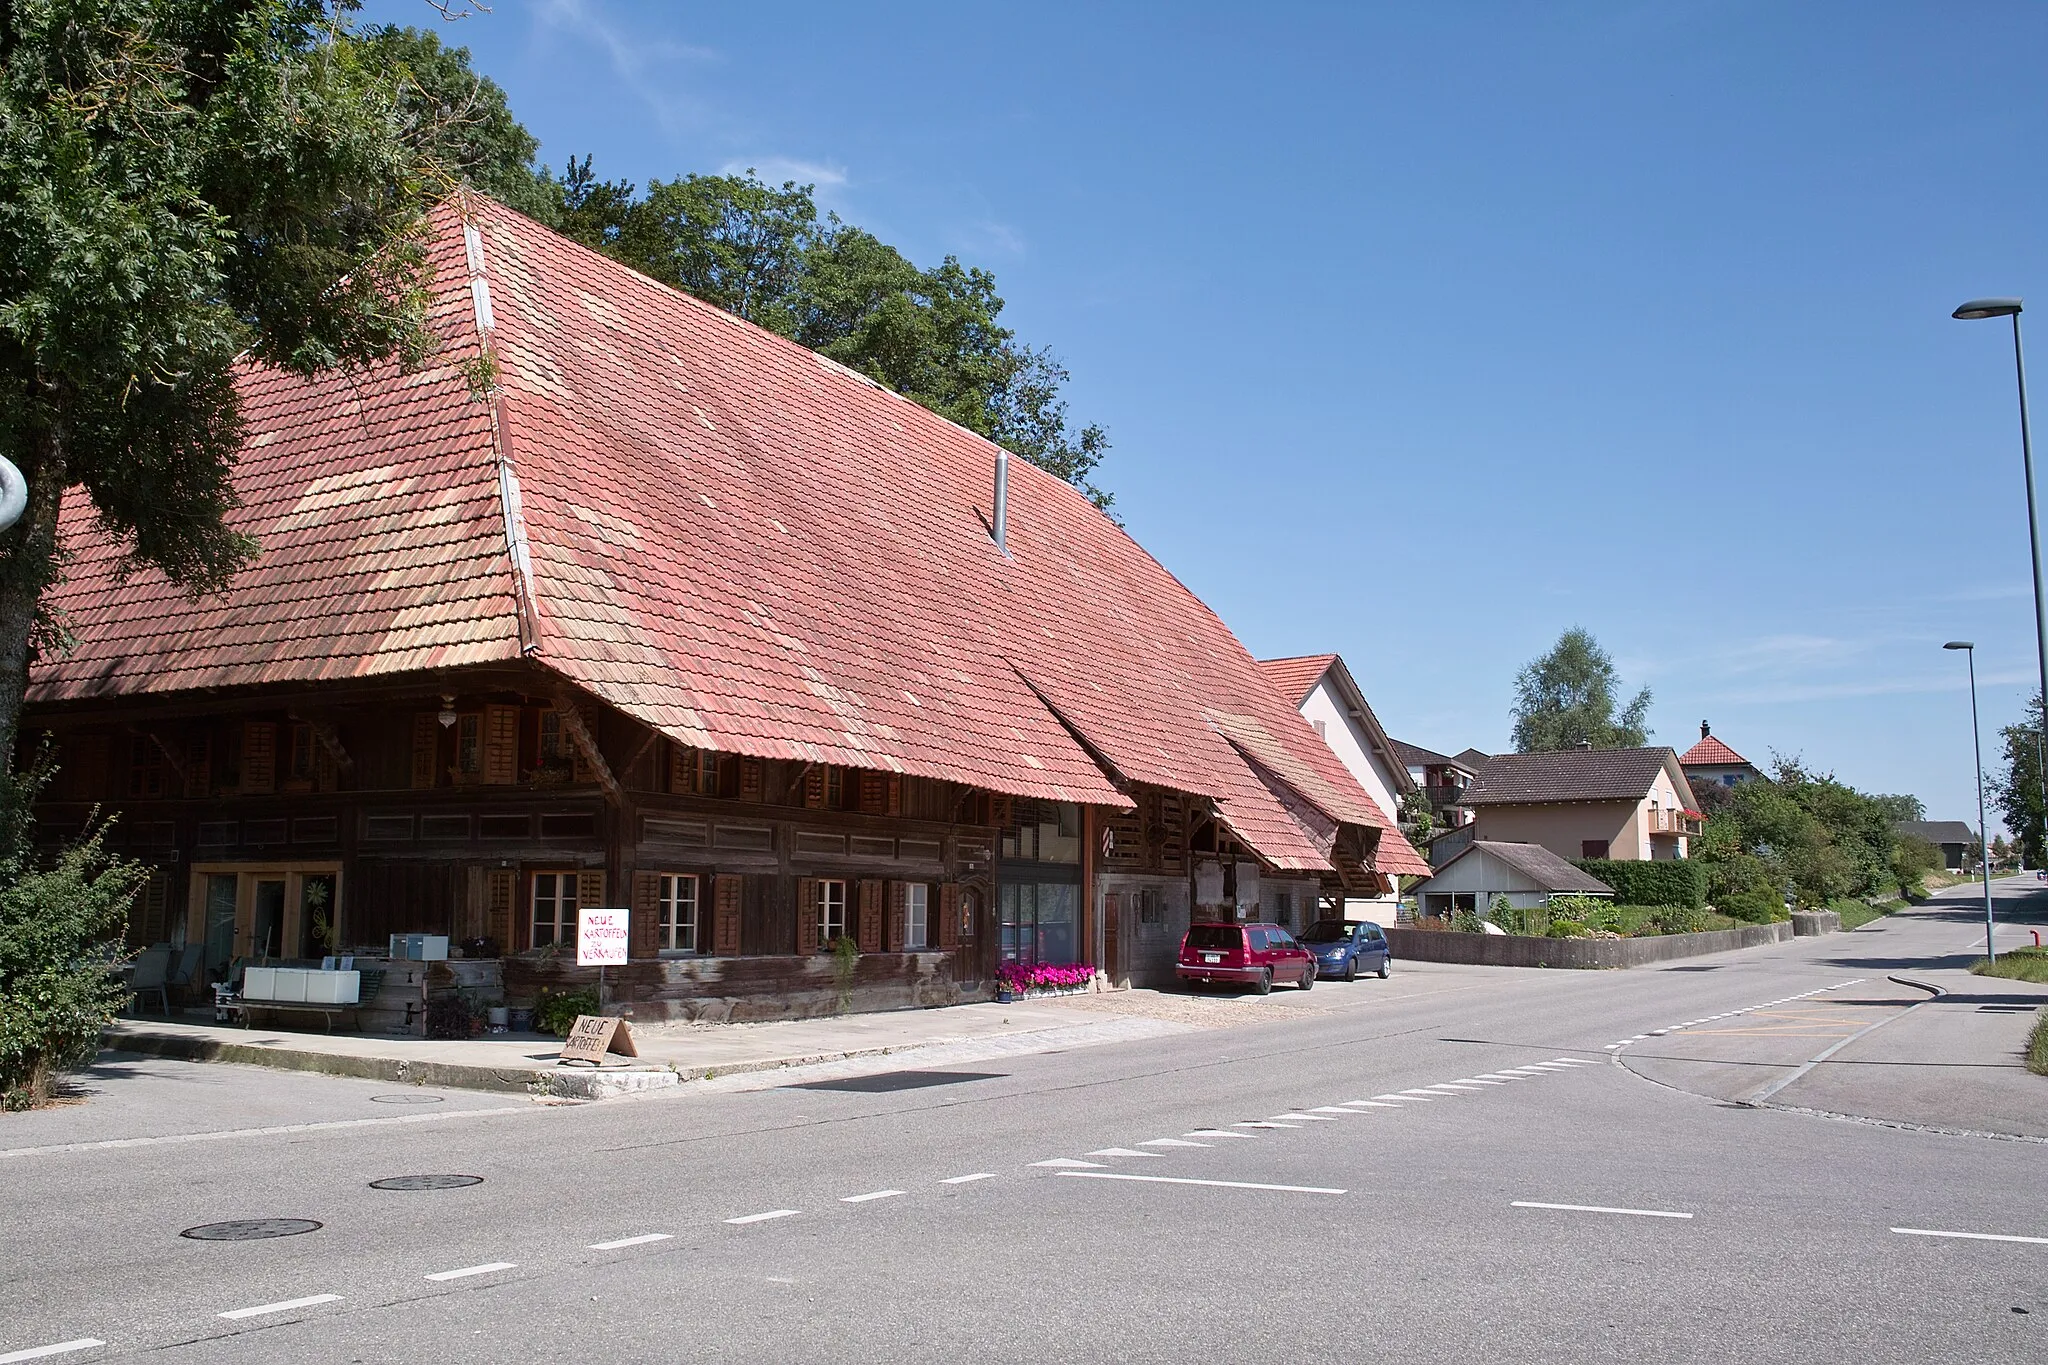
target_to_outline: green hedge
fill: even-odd
[[[1651,861],[1626,861],[1602,859],[1579,859],[1573,864],[1614,889],[1618,902],[1635,905],[1676,906],[1698,909],[1706,904],[1707,882],[1705,867],[1687,860]]]

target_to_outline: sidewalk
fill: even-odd
[[[467,1040],[427,1040],[389,1035],[308,1033],[148,1018],[118,1020],[105,1031],[104,1045],[114,1051],[192,1060],[229,1062],[385,1081],[575,1098],[601,1098],[668,1088],[693,1080],[966,1043],[995,1043],[1024,1050],[1127,1040],[1183,1031],[1196,1025],[1148,1016],[1141,1010],[1105,1010],[1102,996],[1071,997],[749,1024],[675,1024],[632,1029],[638,1058],[612,1057],[602,1069],[556,1065],[561,1039],[541,1034],[505,1034]]]

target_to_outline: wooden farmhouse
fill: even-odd
[[[48,732],[62,768],[40,812],[49,838],[76,833],[96,806],[117,813],[113,847],[157,869],[130,929],[135,942],[198,949],[194,989],[248,964],[385,952],[394,933],[447,935],[466,985],[516,1005],[546,987],[596,978],[573,964],[578,906],[628,906],[632,960],[610,986],[637,1018],[772,1017],[836,1007],[885,1008],[982,998],[1003,961],[1096,964],[1116,983],[1165,977],[1189,919],[1246,916],[1384,892],[1391,874],[1430,870],[1214,613],[1075,490],[1021,460],[1007,464],[1007,504],[994,498],[999,448],[842,366],[641,276],[485,199],[463,197],[430,217],[434,353],[425,365],[302,379],[255,368],[241,376],[247,428],[233,520],[262,550],[224,595],[192,601],[149,571],[129,575],[76,494],[63,521],[68,577],[56,597],[77,645],[34,666],[23,749]],[[829,948],[843,937],[859,948],[847,982]]]

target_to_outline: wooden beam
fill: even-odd
[[[580,712],[571,697],[563,693],[556,701],[556,708],[563,718],[563,728],[582,754],[599,780],[608,800],[615,805],[621,804],[625,796],[617,778],[603,757]]]

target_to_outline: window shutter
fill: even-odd
[[[411,765],[411,788],[416,789],[430,789],[437,785],[437,758],[439,745],[438,720],[434,713],[423,712],[414,714],[413,723]]]
[[[876,771],[862,770],[858,775],[858,808],[862,813],[880,814],[884,812],[887,800],[885,774]]]
[[[519,726],[519,708],[513,705],[488,704],[484,707],[483,728],[484,749],[482,779],[485,784],[510,785],[517,781]]]
[[[578,875],[578,907],[605,907],[606,873],[601,869],[581,869]]]
[[[635,873],[633,898],[630,908],[630,957],[636,960],[657,958],[660,950],[659,923],[659,873],[641,871]]]
[[[244,722],[240,790],[245,793],[264,794],[274,792],[276,784],[276,724],[271,722]]]
[[[818,952],[821,947],[817,898],[819,885],[815,879],[805,878],[797,881],[798,906],[797,911],[798,932],[797,953],[806,955]]]
[[[958,883],[946,883],[939,886],[938,947],[943,950],[951,950],[958,947],[960,939],[961,902],[960,889]]]
[[[858,883],[859,893],[859,907],[857,937],[859,950],[864,953],[882,952],[884,907],[883,900],[884,883],[879,880],[863,880]]]
[[[903,775],[891,773],[886,776],[886,792],[884,804],[884,813],[890,816],[901,816],[903,809]]]
[[[313,752],[314,762],[314,783],[316,791],[331,792],[338,789],[338,768],[334,755],[316,734]]]
[[[498,944],[502,953],[509,954],[515,950],[512,938],[512,906],[516,876],[512,869],[488,869],[486,879],[486,934]]]
[[[582,745],[576,741],[570,733],[569,726],[564,724],[564,737],[570,751],[572,772],[571,777],[573,784],[581,785],[595,783],[596,776]]]
[[[765,794],[765,775],[763,762],[755,758],[740,759],[739,796],[742,801],[761,802]]]
[[[824,766],[813,764],[807,769],[804,779],[804,804],[806,808],[821,809],[825,807],[826,787],[826,776]]]
[[[131,940],[147,945],[161,941],[168,937],[166,918],[168,880],[164,870],[156,869],[150,872],[138,905],[141,921],[138,934],[131,932]]]
[[[905,948],[907,909],[906,904],[906,884],[902,882],[889,882],[887,888],[887,918],[884,933],[883,952],[902,953]]]
[[[692,789],[691,775],[694,770],[695,750],[687,747],[671,743],[667,745],[668,759],[667,791],[672,794],[688,794]]]
[[[727,875],[713,878],[713,951],[720,956],[738,956],[741,951],[741,925],[744,882],[740,875]],[[815,926],[811,937],[816,938]]]
[[[210,737],[201,737],[190,742],[187,751],[187,759],[184,774],[184,794],[187,799],[202,799],[212,795],[211,754]]]

